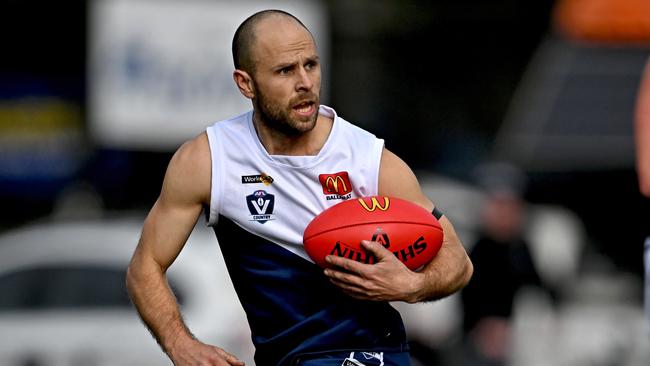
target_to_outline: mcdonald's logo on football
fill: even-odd
[[[319,180],[323,189],[323,193],[326,195],[346,195],[352,192],[352,186],[349,177],[348,172],[345,171],[332,174],[319,174]]]
[[[390,205],[390,201],[388,197],[383,197],[379,196],[381,197],[371,197],[371,206],[369,206],[363,198],[359,198],[358,200],[361,206],[366,210],[370,212],[374,212],[377,209],[384,211],[388,210],[388,209]],[[383,204],[379,202],[382,197],[383,199]]]

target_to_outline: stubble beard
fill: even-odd
[[[267,126],[273,130],[287,136],[298,136],[308,132],[314,129],[318,117],[319,99],[318,95],[312,93],[308,93],[299,97],[292,99],[285,108],[279,105],[271,103],[263,94],[258,93],[257,97],[253,101],[255,108],[255,112],[259,114],[258,119]],[[293,105],[301,100],[311,100],[315,102],[314,105],[316,112],[306,120],[292,118],[290,115]]]

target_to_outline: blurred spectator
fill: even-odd
[[[498,163],[484,166],[479,171],[479,182],[486,194],[482,210],[481,225],[478,238],[470,254],[475,269],[473,278],[463,291],[461,297],[464,310],[463,326],[466,348],[465,355],[466,365],[507,365],[509,350],[510,320],[512,313],[514,299],[519,289],[526,285],[540,285],[541,281],[533,262],[528,244],[523,236],[523,225],[525,218],[525,205],[523,195],[526,184],[524,174],[511,165]]]
[[[635,120],[636,160],[639,187],[640,191],[646,198],[650,198],[650,57],[646,64],[640,85],[637,100]],[[645,312],[649,323],[650,320],[650,227],[645,227],[645,233],[647,236],[645,240],[644,249],[645,281]]]

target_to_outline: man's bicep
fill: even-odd
[[[205,157],[206,151],[202,141],[197,138],[179,149],[170,162],[163,183],[160,195],[146,218],[143,228],[138,250],[149,259],[153,260],[165,269],[173,262],[180,252],[199,218],[204,205],[209,198],[210,182],[210,172],[209,157]]]
[[[156,262],[163,270],[170,266],[179,254],[196,223],[201,212],[200,208],[193,210],[186,208],[172,206],[168,207],[158,199],[146,219],[143,228],[139,244],[139,248],[142,252],[141,254]]]
[[[416,176],[407,164],[395,154],[384,148],[382,154],[379,175],[378,193],[382,195],[400,198],[416,203],[430,211],[433,209],[434,205],[423,193]]]
[[[384,148],[380,170],[380,177],[379,194],[389,196],[405,199],[418,204],[431,212],[435,205],[422,191],[416,176],[404,161],[388,150]],[[439,220],[445,233],[445,244],[451,243],[457,245],[461,244],[452,224],[444,215]]]

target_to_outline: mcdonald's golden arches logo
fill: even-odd
[[[332,174],[319,174],[319,180],[323,189],[323,193],[326,195],[346,195],[352,192],[352,186],[349,177],[348,172],[345,171]]]
[[[361,198],[357,199],[362,207],[366,210],[370,212],[374,212],[377,209],[384,211],[388,210],[388,209],[390,205],[390,201],[388,197],[382,196],[384,197],[378,196],[380,197],[371,197],[371,206],[369,207],[365,199]],[[379,201],[382,197],[383,199],[383,206]]]

